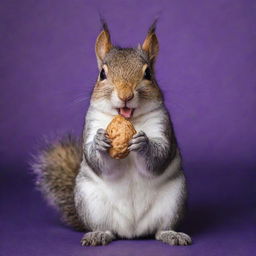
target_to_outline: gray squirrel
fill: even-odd
[[[107,25],[103,23],[103,28],[96,41],[95,49],[99,71],[99,75],[91,97],[89,108],[86,115],[82,141],[68,136],[49,145],[35,157],[32,167],[37,177],[36,183],[50,204],[59,210],[63,221],[70,226],[78,230],[82,230],[86,232],[81,241],[82,246],[105,245],[116,239],[121,238],[131,239],[149,235],[171,245],[188,245],[193,242],[187,234],[175,231],[178,225],[183,219],[187,196],[185,179],[182,168],[181,155],[176,140],[170,116],[164,104],[163,97],[154,75],[154,64],[159,50],[159,46],[154,23],[150,28],[143,43],[136,48],[120,48],[112,45],[109,31]],[[114,159],[109,156],[108,151],[112,143],[106,134],[105,129],[116,114],[120,114],[131,121],[137,132],[129,142],[129,155],[123,159]]]

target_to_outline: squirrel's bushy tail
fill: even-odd
[[[34,157],[31,165],[33,171],[36,175],[36,187],[42,192],[48,203],[56,208],[60,213],[63,221],[68,225],[78,230],[83,230],[84,228],[77,214],[74,201],[74,193],[75,179],[79,169],[80,164],[82,160],[82,143],[77,139],[69,135],[61,139],[54,143],[49,144]]]

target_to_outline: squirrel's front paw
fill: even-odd
[[[134,151],[143,152],[147,150],[149,144],[149,140],[146,134],[142,131],[141,131],[136,134],[135,134],[129,143],[129,148],[127,148],[131,151]]]
[[[104,129],[98,129],[96,135],[94,137],[94,143],[96,150],[100,151],[105,152],[111,147],[111,142],[109,138],[107,137],[106,132]]]

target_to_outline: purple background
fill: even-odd
[[[1,0],[0,7],[0,105],[0,132],[1,136],[0,151],[1,158],[0,185],[0,255],[166,255],[252,255],[256,248],[255,208],[256,124],[256,2],[247,0],[185,1],[181,0],[165,1],[88,1],[46,0],[42,1],[22,0]],[[165,94],[167,106],[171,112],[179,143],[183,153],[185,171],[188,178],[190,196],[189,201],[190,210],[183,229],[193,236],[194,244],[189,247],[171,247],[154,240],[117,241],[106,247],[92,248],[82,248],[79,243],[82,234],[71,230],[61,224],[56,213],[46,206],[39,193],[33,189],[33,176],[29,173],[27,163],[31,153],[35,150],[43,135],[52,136],[69,131],[80,134],[82,130],[84,115],[88,106],[90,93],[97,76],[97,69],[94,51],[94,43],[100,28],[98,14],[98,10],[103,13],[109,25],[113,41],[122,46],[135,46],[144,39],[147,30],[154,18],[160,13],[157,33],[160,43],[160,52],[156,68],[158,82]]]

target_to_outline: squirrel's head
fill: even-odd
[[[154,75],[154,63],[159,50],[158,40],[155,31],[155,22],[150,28],[146,37],[142,45],[135,48],[120,48],[112,45],[109,31],[106,25],[103,25],[103,29],[97,38],[95,48],[99,71],[98,79],[93,92],[91,104],[95,107],[109,114],[115,115],[118,113],[127,118],[136,117],[151,111],[162,104],[162,96]]]

